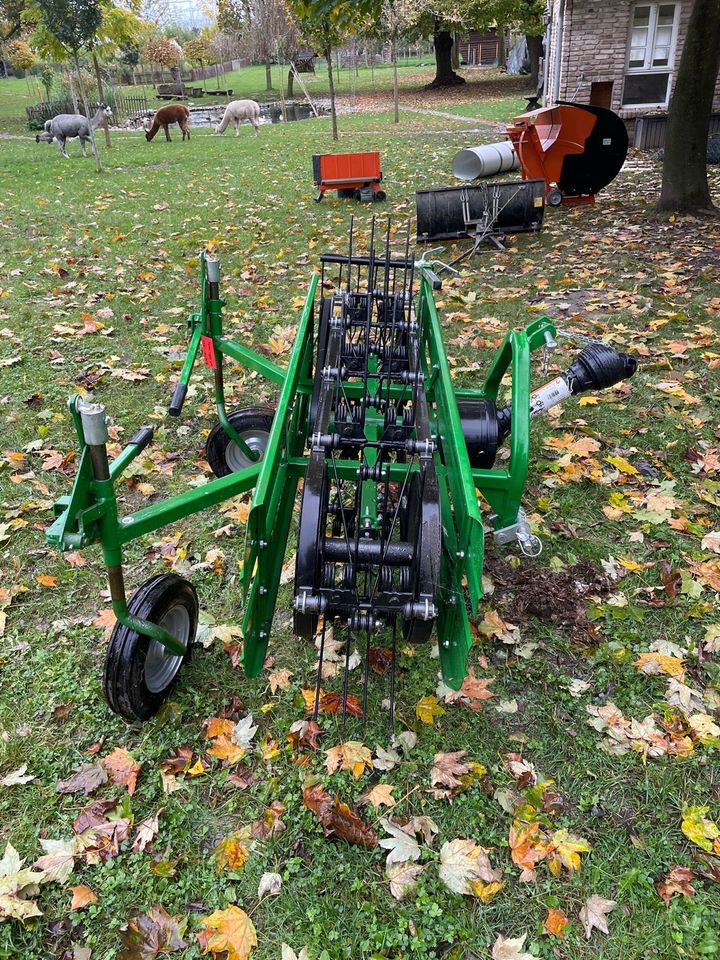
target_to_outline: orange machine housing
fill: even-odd
[[[546,183],[546,199],[550,205],[592,203],[596,192],[614,179],[625,161],[628,145],[627,132],[621,118],[610,110],[593,106],[560,102],[556,105],[528,112],[517,117],[507,131],[520,161],[523,179],[544,179]]]
[[[339,196],[357,196],[356,192],[364,188],[371,188],[376,199],[384,199],[385,195],[380,186],[382,176],[379,151],[358,153],[313,155],[313,165],[314,183],[320,188],[315,200],[319,202],[328,190],[337,190]]]

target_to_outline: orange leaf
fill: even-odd
[[[198,935],[198,939],[203,947],[203,954],[212,953],[216,955],[227,953],[227,960],[246,960],[257,945],[257,937],[255,927],[248,915],[238,907],[232,905],[226,909],[215,912],[208,917],[200,918],[205,927]]]
[[[89,905],[97,902],[98,898],[96,894],[92,889],[85,885],[79,885],[70,887],[73,896],[70,908],[71,911],[79,910]]]
[[[565,929],[569,922],[568,918],[562,910],[554,908],[549,908],[547,917],[545,921],[545,931],[550,935],[557,936],[564,940],[565,937]]]
[[[133,794],[136,788],[137,780],[142,765],[133,759],[125,748],[116,748],[108,755],[101,760],[113,783],[120,786],[126,786],[129,794]]]

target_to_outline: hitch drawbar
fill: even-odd
[[[586,347],[564,373],[530,393],[530,416],[534,418],[573,396],[586,391],[605,389],[631,377],[636,372],[638,363],[635,357],[619,352],[604,344],[594,343]],[[458,407],[470,462],[473,468],[489,469],[494,465],[498,448],[511,433],[512,411],[510,404],[499,409],[491,399],[458,401]]]

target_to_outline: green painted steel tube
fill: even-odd
[[[177,382],[184,385],[188,384],[195,364],[203,332],[203,328],[201,324],[199,315],[193,315],[190,319],[193,324],[193,331],[188,346],[187,352],[179,378]]]
[[[267,379],[280,385],[284,383],[286,375],[286,370],[273,362],[252,350],[221,335],[215,341],[215,347],[217,351],[230,357],[246,367],[255,371]]]
[[[127,601],[113,601],[112,607],[118,621],[139,634],[144,635],[159,642],[171,653],[175,655],[183,655],[187,652],[185,646],[175,637],[162,627],[149,621],[131,615],[128,610]]]
[[[122,517],[119,521],[119,543],[124,544],[136,539],[165,525],[172,523],[252,489],[255,484],[260,468],[260,462],[240,471],[211,481],[201,486],[190,490]]]

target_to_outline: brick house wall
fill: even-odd
[[[552,7],[548,61],[546,103],[553,103],[554,83],[558,51],[557,44],[558,20],[564,7],[564,20],[558,94],[555,99],[590,103],[592,84],[613,83],[609,106],[622,117],[632,132],[635,118],[667,112],[667,107],[622,106],[623,87],[626,74],[632,10],[638,4],[633,0],[549,0]],[[681,0],[678,18],[677,38],[673,63],[670,69],[670,98],[673,90],[693,0]],[[713,109],[720,112],[720,77],[716,86]]]

